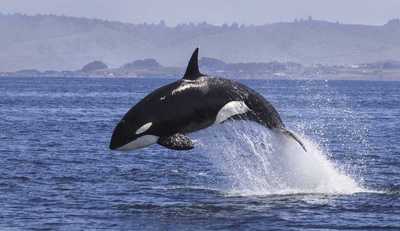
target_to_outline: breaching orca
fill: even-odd
[[[198,66],[198,47],[192,55],[185,73],[182,79],[155,90],[144,98],[128,111],[114,129],[110,144],[110,150],[131,150],[157,143],[167,148],[177,150],[187,150],[193,148],[193,143],[190,138],[185,135],[231,119],[252,120],[272,130],[289,136],[299,143],[306,152],[305,146],[293,133],[286,129],[276,109],[262,96],[253,90],[240,83],[226,79],[213,77],[200,73]]]

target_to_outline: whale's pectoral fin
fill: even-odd
[[[188,137],[182,134],[178,133],[174,134],[174,135],[166,137],[160,137],[157,143],[167,148],[175,150],[189,150],[194,148],[192,140]]]
[[[292,138],[303,148],[305,152],[307,152],[307,148],[306,150],[305,146],[297,136],[293,133],[285,128],[280,128],[279,130],[284,134]]]

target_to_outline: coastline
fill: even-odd
[[[273,77],[275,76],[267,77],[262,77],[258,76],[242,78],[239,77],[233,78],[229,76],[219,75],[209,75],[223,78],[239,80],[259,80],[280,81],[284,80],[287,81],[370,81],[377,82],[381,81],[388,82],[395,82],[400,81],[400,74],[396,76],[370,76],[348,75],[330,75],[307,77],[301,76],[279,77]],[[173,80],[180,79],[182,75],[170,76],[164,76],[160,75],[154,76],[89,76],[27,76],[16,76],[10,75],[4,76],[0,76],[0,79],[5,78],[14,78],[18,79],[29,78],[69,78],[78,79],[82,78],[93,79],[169,79]]]
[[[203,57],[200,61],[200,70],[208,75],[222,77],[230,79],[256,79],[279,80],[347,80],[370,81],[400,81],[400,62],[396,61],[383,61],[372,63],[353,65],[326,65],[318,64],[310,66],[305,66],[301,64],[289,62],[250,63],[226,63],[220,60],[211,58]],[[183,75],[184,71],[183,67],[177,67],[163,66],[154,59],[148,59],[144,60],[136,60],[132,62],[116,68],[111,68],[100,61],[94,61],[85,65],[80,70],[48,70],[26,69],[13,72],[0,72],[0,77],[53,77],[72,78],[76,77],[81,78],[158,78],[173,79]]]

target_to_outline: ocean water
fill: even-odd
[[[154,89],[172,81],[164,79],[95,79],[61,78],[0,78],[0,230],[261,230],[344,230],[400,230],[400,82],[320,81],[286,81],[244,80],[240,81],[264,95],[278,110],[287,126],[301,137],[308,149],[307,154],[294,142],[278,137],[254,123],[240,121],[224,123],[190,135],[195,142],[195,149],[188,151],[172,151],[156,145],[132,152],[115,152],[108,149],[111,133],[118,120],[139,100]]]

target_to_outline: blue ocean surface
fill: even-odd
[[[400,82],[344,81],[304,81],[240,80],[245,84],[259,92],[276,107],[287,127],[300,136],[309,150],[305,153],[297,143],[277,137],[255,123],[242,121],[228,122],[189,135],[195,141],[195,149],[188,151],[172,151],[156,144],[140,150],[119,152],[109,150],[108,145],[114,126],[131,107],[151,91],[174,80],[148,78],[142,79],[59,78],[0,78],[0,230],[261,230],[369,230],[400,230]]]

